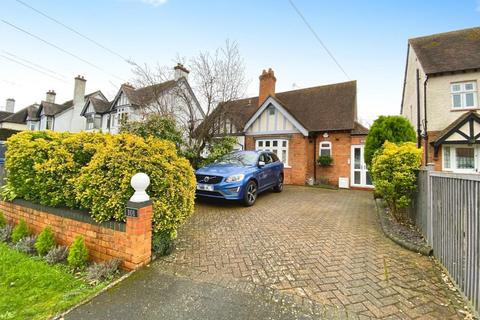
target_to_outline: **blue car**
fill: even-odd
[[[223,156],[214,163],[201,168],[196,171],[197,189],[196,196],[242,201],[246,206],[250,206],[254,204],[259,193],[267,190],[272,189],[276,192],[281,192],[283,188],[284,175],[283,170],[284,166],[275,153],[264,151],[238,151]]]

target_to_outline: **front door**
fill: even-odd
[[[369,188],[373,187],[371,179],[364,160],[364,145],[353,145],[351,151],[351,186],[358,187],[365,187]]]

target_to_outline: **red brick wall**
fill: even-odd
[[[291,134],[289,137],[289,149],[288,158],[289,167],[284,168],[284,174],[285,184],[304,185],[307,177],[308,138],[306,138],[301,134]],[[277,136],[271,135],[273,136],[246,136],[245,141],[245,150],[255,150],[255,139],[281,138],[285,138],[285,135]]]
[[[289,164],[290,168],[285,168],[284,172],[286,184],[304,185],[307,179],[313,177],[314,173],[314,164],[316,167],[316,181],[326,183],[337,186],[339,177],[346,177],[350,179],[351,173],[350,161],[351,155],[351,147],[354,143],[359,145],[364,144],[365,136],[353,136],[347,131],[342,132],[329,132],[328,138],[324,138],[322,134],[315,139],[315,151],[314,148],[314,142],[305,137],[301,134],[294,134],[290,135],[289,144]],[[333,162],[331,166],[325,167],[315,164],[319,154],[319,145],[321,141],[330,141],[332,144],[332,152]],[[255,150],[255,139],[267,139],[266,136],[246,136],[245,143],[246,150]],[[275,138],[275,136],[269,136],[268,138]]]
[[[365,136],[353,136],[348,132],[330,132],[328,137],[324,139],[323,135],[319,135],[316,140],[316,158],[319,154],[320,142],[325,141],[331,142],[332,146],[332,155],[333,161],[331,166],[324,166],[316,165],[316,181],[338,186],[338,179],[341,177],[351,178],[351,145],[360,145],[364,144]]]
[[[442,148],[440,147],[438,152],[438,156],[434,158],[434,148],[429,142],[428,150],[428,162],[434,164],[434,170],[437,171],[442,171]],[[430,142],[436,139],[440,133],[440,131],[432,131],[428,132],[428,137],[429,141]],[[425,165],[424,160],[425,159],[423,154],[422,159],[422,164]],[[422,142],[423,144],[423,139]]]
[[[124,232],[98,225],[79,221],[67,218],[47,212],[34,209],[14,203],[0,201],[0,209],[4,214],[10,223],[17,223],[21,219],[25,220],[31,232],[37,234],[41,232],[46,226],[50,226],[55,235],[56,242],[62,245],[69,246],[77,235],[81,235],[84,239],[89,252],[89,258],[94,261],[103,261],[115,258],[119,258],[123,260],[123,268],[130,270],[135,269],[149,262],[151,257],[152,217],[152,208],[151,204],[144,208],[138,210],[138,217],[132,218],[127,218],[127,220]]]

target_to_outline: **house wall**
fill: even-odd
[[[288,146],[289,150],[288,155],[288,165],[284,169],[284,180],[285,184],[304,185],[307,177],[307,159],[308,139],[301,134],[292,134],[288,135],[262,135],[256,136],[250,135],[245,137],[245,143],[246,147],[245,150],[255,150],[255,141],[259,139],[265,139],[269,138],[274,139],[286,139],[289,141]]]
[[[27,130],[27,125],[25,124],[12,123],[8,122],[4,122],[0,124],[0,127],[3,128],[7,129],[23,131],[23,130]]]
[[[473,109],[452,110],[451,83],[455,82],[472,81],[477,81],[477,107],[480,100],[478,89],[480,82],[480,72],[469,72],[465,73],[445,75],[429,78],[427,88],[427,109],[428,131],[440,131],[444,129],[463,114]],[[478,112],[478,108],[475,110]]]
[[[410,47],[407,59],[407,66],[402,108],[402,115],[406,117],[410,122],[417,132],[417,91],[416,74],[416,70],[419,69],[420,81],[420,101],[421,105],[420,112],[420,117],[421,121],[424,118],[423,113],[423,83],[426,77],[422,67],[419,62],[415,52],[412,47]]]

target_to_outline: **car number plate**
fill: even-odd
[[[197,189],[199,190],[208,191],[212,191],[214,190],[214,186],[210,184],[197,184]]]

